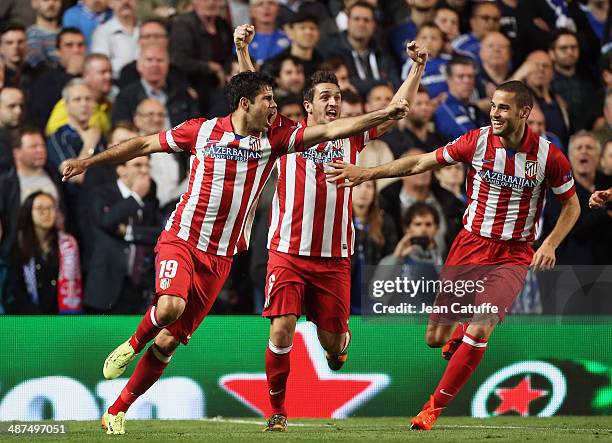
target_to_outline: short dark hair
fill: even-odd
[[[470,17],[475,17],[478,13],[481,8],[488,5],[493,6],[498,9],[498,11],[502,12],[500,6],[494,2],[492,1],[477,1],[479,2],[474,2],[474,3],[472,7]]]
[[[320,70],[325,71],[330,71],[334,72],[338,70],[341,66],[345,66],[348,71],[349,67],[345,60],[338,56],[329,58],[323,61],[319,67]]]
[[[6,33],[13,31],[21,31],[25,33],[26,31],[26,27],[20,23],[16,22],[10,22],[3,26],[2,27],[0,32],[0,36],[2,36]]]
[[[37,134],[41,136],[45,140],[43,132],[37,127],[29,125],[25,125],[15,129],[11,132],[12,140],[12,149],[19,149],[23,146],[22,141],[23,136],[33,134]]]
[[[354,2],[346,11],[347,16],[350,16],[352,10],[356,7],[360,7],[368,9],[371,11],[373,16],[376,14],[375,9],[371,4],[365,1],[361,0]]]
[[[299,96],[295,94],[287,94],[287,95],[279,99],[277,103],[278,109],[280,109],[285,106],[291,105],[295,105],[296,104],[302,106],[302,102]]]
[[[158,24],[162,27],[168,32],[168,23],[164,19],[156,17],[151,17],[146,19],[140,23],[139,28],[142,28],[142,26],[152,23],[156,23]]]
[[[549,45],[549,49],[554,49],[556,43],[558,39],[562,36],[566,35],[570,35],[573,36],[578,42],[578,37],[576,33],[568,28],[566,28],[562,27],[555,30],[551,37]]]
[[[79,29],[75,27],[66,27],[61,29],[56,38],[56,48],[59,49],[63,36],[69,34],[78,34],[84,37],[84,36],[83,32]]]
[[[445,66],[445,71],[448,78],[452,75],[452,67],[459,65],[467,65],[471,66],[476,70],[476,66],[472,58],[468,56],[462,55],[454,55],[451,59]]]
[[[238,107],[241,98],[245,97],[252,103],[254,103],[256,97],[265,86],[273,87],[274,83],[273,79],[267,74],[259,72],[242,72],[232,77],[229,82],[227,88],[227,94],[230,106],[230,112],[234,112]]]
[[[292,62],[295,65],[304,68],[304,64],[302,60],[290,54],[289,54],[275,60],[265,71],[267,73],[271,75],[275,78],[279,76],[282,68],[283,63],[288,60]]]
[[[407,209],[404,215],[404,225],[407,229],[410,225],[416,216],[422,216],[431,215],[433,219],[436,226],[439,226],[440,222],[440,215],[438,211],[431,205],[427,203],[423,202],[415,202]]]
[[[426,21],[419,26],[417,32],[417,36],[420,32],[420,31],[426,28],[437,29],[435,30],[439,31],[443,38],[444,39],[445,38],[445,34],[444,33],[436,23],[432,21]]]
[[[419,85],[417,90],[417,94],[422,93],[427,94],[430,99],[431,97],[431,96],[428,90],[424,85],[420,84]]]
[[[345,89],[341,91],[342,97],[343,102],[346,102],[350,104],[358,104],[363,105],[364,102],[362,96],[357,93],[351,90]]]
[[[299,11],[291,16],[288,22],[289,25],[292,26],[298,23],[309,22],[315,24],[319,28],[319,20],[317,16],[313,14],[303,11]]]
[[[314,97],[314,92],[316,85],[323,83],[330,83],[334,84],[339,87],[338,81],[336,75],[330,71],[325,71],[319,70],[314,73],[308,78],[305,86],[303,92],[303,97],[304,101],[312,102]]]
[[[515,94],[515,100],[519,108],[528,107],[533,108],[534,98],[533,100],[533,95],[529,87],[522,82],[517,80],[514,80],[503,83],[495,89],[499,91],[509,92]]]

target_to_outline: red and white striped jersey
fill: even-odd
[[[207,120],[203,118],[189,120],[174,128],[159,134],[159,140],[163,149],[169,153],[188,151],[192,154],[188,189],[181,197],[165,228],[168,233],[186,241],[193,247],[215,255],[230,256],[248,248],[251,228],[259,196],[278,158],[286,154],[304,149],[303,138],[304,128],[299,125],[270,127],[258,137],[253,136],[241,137],[234,133],[230,116]]]
[[[350,188],[338,188],[336,184],[327,182],[323,166],[328,162],[343,161],[355,164],[359,153],[371,139],[377,137],[375,128],[358,135],[348,138],[325,142],[299,153],[280,158],[277,162],[278,182],[272,202],[268,243],[268,248],[280,252],[311,257],[348,257],[353,254],[354,234],[352,219],[352,204]]]
[[[492,128],[488,126],[470,131],[443,147],[436,149],[436,158],[439,163],[445,165],[461,162],[468,165],[468,172],[466,178],[467,208],[464,214],[463,223],[466,230],[484,237],[498,240],[533,241],[535,237],[535,226],[540,217],[547,188],[551,188],[557,199],[564,201],[576,193],[569,162],[557,147],[527,128],[520,147],[515,150],[504,148],[499,137],[492,134]]]

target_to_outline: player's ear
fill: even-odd
[[[312,109],[313,109],[312,105],[309,101],[305,100],[306,101],[303,101],[304,110],[305,109],[307,114],[308,114],[312,113]]]
[[[527,119],[530,114],[532,108],[527,106],[523,107],[521,117]]]
[[[246,112],[248,112],[249,108],[249,101],[247,97],[241,97],[239,102],[239,106]]]

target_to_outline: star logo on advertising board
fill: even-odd
[[[514,363],[495,372],[482,383],[476,392],[472,401],[472,416],[477,417],[488,417],[506,414],[518,414],[522,416],[533,416],[548,417],[554,415],[561,407],[567,396],[567,380],[559,368],[548,362],[535,360]],[[534,379],[537,380],[536,385],[543,385],[547,389],[534,388]],[[536,401],[537,407],[531,404]]]
[[[285,403],[289,417],[345,418],[367,401],[376,395],[389,384],[390,378],[385,374],[350,374],[333,372],[328,368],[324,351],[318,342],[315,324],[303,322],[298,324],[294,337],[291,355],[291,370],[288,381]],[[233,373],[219,378],[219,386],[243,404],[262,416],[268,416],[273,413],[269,400],[268,387],[265,373]]]
[[[513,410],[523,416],[529,416],[529,405],[531,402],[548,394],[548,390],[532,389],[530,376],[526,376],[514,388],[496,388],[495,393],[502,401],[499,406],[495,409],[494,414],[496,415],[500,415]]]

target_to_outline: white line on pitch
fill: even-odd
[[[218,422],[240,424],[248,424],[265,426],[266,422],[263,420],[259,421],[253,420],[231,419],[227,419],[220,417],[215,417],[213,418],[206,418],[202,419],[203,421]],[[299,423],[295,423],[289,420],[288,425],[292,427],[296,426],[299,427],[317,427],[321,428],[328,427],[335,427],[330,424],[312,423],[314,424]]]

